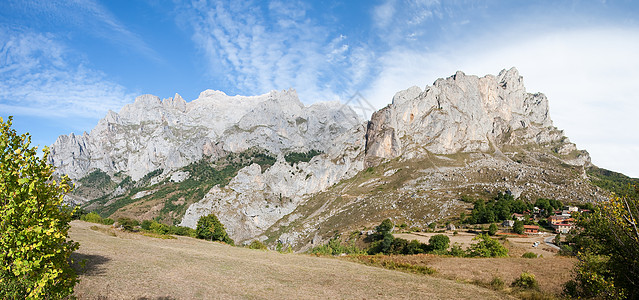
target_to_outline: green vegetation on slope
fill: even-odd
[[[276,159],[263,150],[254,148],[238,153],[231,153],[212,162],[208,157],[185,166],[181,170],[189,173],[189,177],[181,182],[173,182],[167,179],[150,186],[151,179],[162,174],[163,170],[159,169],[149,173],[139,180],[133,183],[127,175],[119,184],[124,188],[130,188],[126,194],[115,197],[108,195],[95,199],[84,205],[84,207],[93,207],[94,211],[104,217],[111,216],[115,213],[131,206],[147,207],[146,212],[151,207],[159,204],[161,207],[155,218],[156,220],[169,225],[175,224],[184,214],[189,205],[202,199],[211,188],[216,185],[222,187],[228,184],[240,169],[255,163],[259,165],[263,171],[274,164]],[[140,208],[140,211],[129,214],[141,214],[144,209]],[[146,191],[145,195],[135,195]]]
[[[637,198],[639,194],[633,186],[639,186],[639,178],[631,178],[620,173],[619,173],[594,166],[588,169],[587,173],[590,177],[593,184],[603,189],[613,192],[619,196],[627,196]]]
[[[309,150],[311,151],[303,152],[292,152],[286,155],[285,154],[285,159],[291,166],[299,162],[308,162],[314,157],[322,153],[321,151],[315,150]]]

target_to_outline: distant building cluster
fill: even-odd
[[[559,233],[566,234],[575,227],[575,220],[572,216],[572,214],[577,212],[582,213],[590,213],[590,210],[586,209],[581,209],[575,206],[565,206],[562,210],[554,211],[552,216],[547,217],[548,224],[554,229],[555,233]],[[511,216],[512,220],[507,220],[503,221],[502,226],[507,227],[514,227],[514,220],[523,221],[531,220],[538,221],[544,218],[544,211],[539,209],[538,207],[534,207],[534,212],[526,211],[522,214],[514,213]],[[535,234],[539,232],[539,226],[533,225],[524,225],[524,233],[531,234]]]

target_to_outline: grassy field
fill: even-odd
[[[389,270],[337,259],[246,249],[184,237],[165,240],[113,230],[108,226],[73,220],[70,232],[71,238],[81,244],[80,248],[73,256],[77,261],[86,260],[84,266],[78,265],[81,281],[76,287],[75,295],[80,299],[292,299],[378,299],[504,299],[510,296],[481,287],[434,276],[419,275]]]

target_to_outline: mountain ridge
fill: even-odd
[[[588,152],[578,149],[551,121],[547,98],[542,93],[527,93],[522,78],[514,67],[498,74],[481,77],[458,72],[447,78],[441,78],[425,88],[413,87],[397,93],[390,104],[376,112],[368,122],[361,121],[350,107],[333,102],[303,106],[294,90],[267,93],[259,96],[228,96],[222,92],[209,90],[202,92],[196,100],[187,103],[179,95],[165,100],[144,94],[118,112],[109,112],[89,134],[61,136],[52,147],[51,161],[61,173],[67,172],[80,185],[73,199],[89,208],[111,207],[105,210],[114,216],[161,218],[166,222],[194,227],[200,216],[215,212],[236,241],[262,240],[271,243],[286,243],[300,249],[319,242],[337,233],[364,228],[389,217],[416,227],[452,219],[468,208],[459,196],[488,197],[490,193],[506,192],[531,201],[539,197],[556,198],[565,202],[585,202],[600,199],[606,194],[591,184],[586,170],[592,166]],[[92,172],[104,172],[102,189],[80,182]],[[307,153],[314,155],[303,161],[288,161],[288,154]]]

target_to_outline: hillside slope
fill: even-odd
[[[379,299],[503,299],[509,297],[494,291],[471,285],[443,279],[382,269],[334,259],[247,249],[183,237],[172,240],[163,240],[134,234],[118,232],[113,236],[106,234],[108,227],[80,221],[73,221],[69,236],[82,245],[74,255],[75,260],[87,259],[87,263],[74,294],[81,299],[140,299],[246,299]],[[91,226],[99,226],[103,231],[92,230]]]

